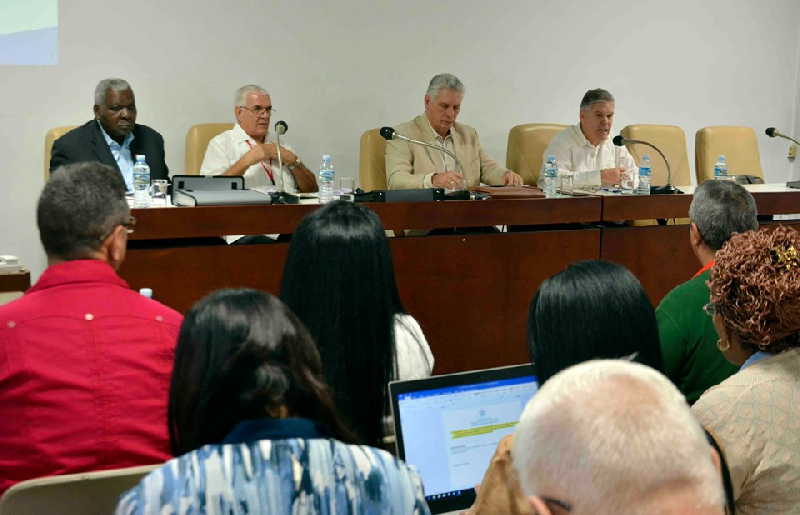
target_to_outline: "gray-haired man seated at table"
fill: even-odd
[[[444,152],[396,139],[387,143],[385,156],[386,162],[387,185],[389,189],[437,188],[454,189],[477,187],[481,182],[492,185],[522,185],[522,176],[501,166],[491,159],[482,148],[477,132],[474,128],[456,122],[464,96],[465,89],[463,83],[454,75],[443,73],[432,77],[424,97],[425,113],[408,122],[396,126],[396,131],[404,136],[445,148],[456,155],[458,162]]]
[[[638,168],[633,158],[624,146],[615,146],[610,138],[615,110],[615,100],[611,93],[603,89],[594,89],[586,92],[581,100],[579,114],[579,124],[568,127],[554,137],[544,152],[542,162],[543,169],[549,156],[556,156],[559,176],[572,176],[574,187],[608,186],[619,185],[622,179],[622,174],[628,174],[633,180],[635,186],[638,182]],[[544,174],[540,173],[538,183],[542,186]]]

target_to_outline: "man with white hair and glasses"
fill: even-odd
[[[225,175],[244,176],[246,188],[264,191],[276,189],[291,193],[317,191],[315,175],[305,165],[289,145],[283,144],[280,147],[282,169],[278,165],[278,146],[270,130],[271,115],[274,111],[269,93],[258,85],[251,84],[240,87],[235,93],[234,112],[236,123],[233,128],[214,137],[209,143],[201,167],[201,173],[205,175]]]
[[[482,183],[493,185],[522,185],[521,176],[499,165],[482,149],[478,135],[474,128],[455,122],[459,114],[465,91],[463,83],[456,77],[447,72],[432,77],[424,97],[425,113],[408,122],[397,126],[396,131],[403,136],[428,143],[447,150],[456,155],[457,161],[445,152],[400,140],[392,140],[387,143],[385,157],[388,189],[443,188],[450,190],[475,187]]]
[[[644,365],[618,360],[600,360],[587,362],[568,368],[549,379],[528,403],[518,425],[512,451],[516,471],[523,491],[537,514],[572,514],[723,515],[725,509],[718,454],[710,446],[701,427],[692,415],[682,395],[665,376]]]

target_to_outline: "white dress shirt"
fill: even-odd
[[[216,136],[209,142],[201,167],[201,174],[206,175],[221,175],[240,159],[247,152],[258,143],[245,132],[237,123],[233,128]],[[277,189],[292,193],[297,193],[297,186],[293,175],[284,163],[279,175],[277,158],[257,163],[247,169],[243,175],[246,188],[264,192]],[[275,141],[271,134],[267,134],[266,143],[274,143]],[[282,141],[282,147],[290,151],[294,152],[291,146]]]
[[[455,154],[455,149],[452,134],[452,129],[447,133],[446,137],[442,137],[439,133],[435,131],[426,116],[431,133],[437,145]],[[459,173],[463,173],[463,171],[457,169],[455,160],[445,152],[438,152],[433,150],[434,153],[440,155],[442,159],[442,168],[441,172],[450,171],[456,171]],[[434,174],[430,173],[425,175],[423,179],[423,186],[426,188],[433,188],[432,178]]]
[[[638,183],[638,167],[626,147],[614,145],[610,137],[595,147],[584,135],[579,125],[574,125],[565,129],[553,138],[543,154],[538,183],[542,187],[544,176],[543,170],[548,156],[556,156],[559,176],[572,175],[574,187],[601,186],[601,169],[621,167],[634,178],[634,188]]]

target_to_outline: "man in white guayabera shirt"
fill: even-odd
[[[291,147],[283,141],[280,147],[282,167],[279,167],[277,142],[270,130],[270,120],[273,109],[270,95],[260,86],[251,84],[243,86],[236,91],[235,96],[234,112],[236,123],[233,128],[216,136],[209,142],[201,167],[201,173],[205,175],[226,175],[243,176],[246,188],[264,192],[277,190],[292,193],[317,191],[317,185],[314,173],[309,171]],[[273,242],[273,238],[263,235],[229,235],[224,237],[228,243],[244,244]]]
[[[615,146],[610,138],[615,108],[615,100],[611,93],[603,89],[594,89],[586,92],[580,104],[579,124],[568,127],[554,137],[543,154],[543,168],[548,156],[556,156],[559,176],[572,176],[575,187],[620,185],[624,174],[628,174],[633,180],[635,186],[638,181],[637,164],[624,146]],[[540,173],[539,182],[541,187],[544,175]]]
[[[218,135],[209,142],[201,168],[201,173],[205,175],[239,175],[244,177],[246,188],[262,191],[275,188],[292,193],[316,191],[317,187],[314,173],[309,171],[289,145],[281,145],[281,158],[283,167],[279,170],[278,163],[277,144],[269,130],[271,115],[273,110],[270,95],[258,85],[246,85],[236,90],[234,111],[236,122],[233,128]]]

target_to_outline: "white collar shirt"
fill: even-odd
[[[258,143],[245,132],[239,125],[235,124],[233,128],[214,137],[209,143],[201,167],[201,174],[206,175],[221,175],[240,159],[250,148]],[[246,188],[264,192],[277,189],[292,193],[297,193],[297,186],[293,175],[286,165],[279,170],[277,159],[273,159],[257,163],[249,167],[243,174]],[[294,149],[283,140],[280,146],[294,153]],[[270,144],[275,142],[272,134],[268,134],[265,141]]]
[[[455,150],[452,132],[452,127],[444,138],[435,131],[426,116],[425,118],[430,129],[430,140],[441,147],[455,154]],[[431,149],[431,152],[441,156],[442,160],[442,172],[447,171],[461,171],[456,169],[456,165],[455,161],[451,156],[444,152],[438,151]],[[427,174],[423,179],[423,186],[427,188],[433,187],[432,180],[432,176],[435,174]]]
[[[555,156],[558,164],[559,176],[572,175],[574,187],[601,186],[601,170],[609,168],[621,167],[634,178],[634,188],[638,181],[638,167],[625,146],[615,146],[610,138],[595,146],[585,137],[579,125],[574,125],[565,129],[553,138],[542,156],[542,168],[539,175],[539,185],[542,185],[544,175],[543,170],[548,156]]]

